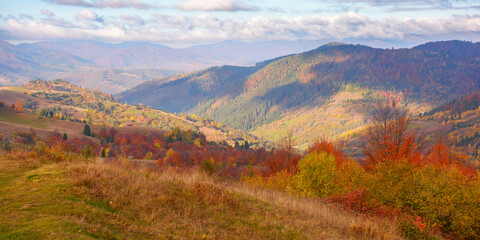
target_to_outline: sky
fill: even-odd
[[[458,39],[476,42],[480,40],[480,0],[288,0],[114,0],[0,0],[0,39],[16,44],[23,42],[33,42],[49,40],[89,40],[115,43],[120,42],[150,42],[175,47],[203,44],[229,40],[248,42],[274,40],[311,40],[332,39],[348,42],[366,43],[385,42],[393,44],[397,42],[420,43],[429,41]]]

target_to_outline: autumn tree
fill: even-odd
[[[100,130],[99,134],[101,139],[107,139],[107,129],[104,127],[103,126]]]
[[[476,179],[477,175],[477,171],[471,166],[467,166],[464,162],[465,162],[465,156],[457,154],[450,149],[444,144],[443,140],[440,140],[431,148],[425,160],[426,163],[430,163],[439,166],[443,167],[450,166],[456,166],[460,171],[463,174],[471,179]]]
[[[167,142],[171,143],[177,141],[182,141],[182,133],[179,127],[175,127],[171,132],[167,134],[166,139],[167,137]]]
[[[63,139],[62,135],[57,131],[55,130],[47,137],[47,141],[46,142],[48,146],[53,148],[58,147],[61,149],[63,149],[64,146]]]
[[[325,138],[316,141],[307,149],[306,154],[309,154],[315,152],[321,153],[319,152],[325,152],[330,155],[333,155],[338,166],[339,165],[344,161],[344,159],[343,152],[336,147],[333,143]]]
[[[23,112],[23,110],[24,100],[22,99],[18,99],[16,102],[16,110],[19,112]]]
[[[113,127],[109,129],[108,128],[107,137],[107,143],[109,143],[114,142],[115,136],[118,135],[119,132]]]
[[[414,134],[406,131],[411,123],[411,117],[408,110],[405,108],[397,106],[395,103],[391,104],[386,103],[384,104],[378,104],[375,112],[372,117],[372,124],[367,130],[367,135],[365,139],[364,154],[366,155],[365,164],[367,168],[373,168],[378,162],[396,161],[404,159],[410,162],[420,163],[421,156],[422,144],[420,144],[420,138]]]
[[[92,146],[89,145],[89,144],[85,144],[81,152],[82,156],[86,159],[88,159],[92,157],[94,153]]]
[[[173,166],[183,168],[181,167],[186,167],[186,164],[183,160],[182,162],[182,157],[180,153],[179,152],[172,149],[169,149],[167,152],[165,157],[161,160],[159,159],[157,162],[157,166],[162,167]]]
[[[266,166],[270,168],[270,175],[280,171],[284,170],[290,173],[295,173],[297,169],[297,164],[301,156],[297,152],[294,147],[293,133],[290,130],[285,138],[281,140],[279,149],[275,150],[274,154],[268,157],[266,161]]]

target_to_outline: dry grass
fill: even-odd
[[[0,239],[89,239],[93,238],[110,239],[399,239],[392,227],[385,222],[370,220],[329,207],[316,200],[297,198],[277,192],[253,188],[235,182],[230,183],[206,176],[195,170],[181,173],[175,172],[155,173],[118,164],[88,163],[79,161],[55,163],[42,162],[31,158],[24,154],[14,154],[0,153],[0,211],[9,219],[0,220]]]
[[[197,171],[193,171],[186,175],[172,172],[168,173],[163,173],[161,176],[166,179],[179,179],[187,184],[191,184],[197,182],[204,182],[211,184],[224,190],[251,197],[264,202],[281,208],[291,213],[299,214],[298,218],[292,224],[301,229],[309,239],[318,239],[319,235],[323,239],[402,239],[399,234],[394,223],[385,219],[369,219],[362,215],[351,212],[347,212],[334,205],[325,203],[317,199],[297,197],[275,190],[252,186],[237,182],[231,182],[219,181]],[[334,235],[324,235],[326,228]],[[319,232],[319,227],[321,227],[323,233]]]
[[[174,236],[188,229],[184,236],[190,238],[200,237],[204,234],[209,238],[229,238],[243,239],[248,238],[261,239],[265,238],[288,239],[400,239],[391,223],[378,220],[368,220],[363,217],[339,210],[313,199],[298,198],[278,192],[255,188],[238,183],[229,183],[216,180],[196,171],[185,173],[167,172],[159,174],[146,171],[129,169],[116,165],[97,164],[97,165],[86,164],[73,167],[72,169],[81,185],[85,186],[89,195],[96,196],[101,199],[106,199],[117,205],[134,212],[142,219],[150,223],[154,219],[163,219],[169,215],[168,221],[157,221],[145,228],[146,233],[156,236],[162,235],[167,228]]]

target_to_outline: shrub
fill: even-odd
[[[480,238],[480,217],[478,214],[480,211],[480,206],[477,201],[480,199],[480,193],[478,180],[472,181],[469,177],[464,175],[458,167],[454,165],[448,166],[440,166],[428,163],[421,167],[415,166],[407,161],[399,161],[397,162],[387,162],[378,164],[375,172],[368,176],[365,186],[367,189],[381,205],[390,206],[401,208],[428,221],[430,227],[439,227],[443,234],[456,238],[463,239],[476,239]]]
[[[325,152],[312,152],[299,161],[298,166],[298,172],[295,176],[293,190],[299,194],[305,196],[309,196],[322,197],[345,191],[337,183],[337,167],[334,156],[329,155]]]
[[[334,156],[336,161],[337,161],[337,165],[340,165],[344,160],[343,152],[338,149],[338,148],[334,146],[334,144],[326,139],[322,139],[315,142],[310,146],[309,147],[306,152],[308,154],[314,152],[322,152],[322,151]]]
[[[412,221],[404,220],[402,221],[401,221],[399,225],[399,229],[401,233],[406,239],[413,240],[433,240],[437,239],[437,238],[431,235],[426,231],[423,230],[414,223]]]
[[[260,175],[248,176],[243,176],[242,181],[247,184],[256,186],[260,186],[265,188],[278,190],[281,191],[285,191],[290,192],[293,184],[294,175],[286,170],[283,170],[276,172],[272,175],[264,177]]]
[[[213,175],[219,171],[221,167],[221,165],[217,163],[214,162],[216,161],[212,158],[210,158],[206,160],[201,164],[201,170],[210,175]]]

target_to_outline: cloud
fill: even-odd
[[[252,11],[256,10],[256,8],[238,3],[234,0],[190,0],[188,1],[176,3],[176,7],[184,11]]]
[[[372,7],[381,7],[386,9],[391,12],[406,11],[416,11],[439,10],[447,10],[445,9],[456,10],[477,9],[480,7],[477,0],[326,0],[333,4],[346,4],[342,7],[348,8],[354,5],[357,6],[360,4],[365,4]]]
[[[20,14],[19,17],[21,19],[25,19],[34,20],[34,19],[31,15],[25,14]]]
[[[103,22],[103,19],[99,17],[98,17],[96,13],[92,11],[87,9],[82,9],[84,10],[81,10],[76,14],[75,19],[78,21],[86,20],[87,21],[92,21]]]
[[[81,39],[108,41],[147,41],[152,42],[194,44],[226,40],[231,39],[245,41],[274,40],[317,39],[376,39],[386,41],[419,41],[419,39],[431,39],[438,36],[468,36],[464,40],[480,41],[480,15],[468,15],[445,18],[412,18],[402,19],[391,17],[380,19],[372,18],[362,14],[350,12],[338,15],[325,17],[319,14],[303,17],[292,17],[270,18],[259,16],[246,19],[226,18],[220,18],[209,13],[190,16],[158,14],[145,18],[135,15],[122,15],[118,18],[104,20],[102,24],[98,24],[99,17],[92,10],[82,10],[77,13],[77,22],[71,22],[55,16],[45,18],[35,21],[23,20],[12,17],[6,17],[5,24],[0,26],[0,39],[13,40]]]
[[[145,25],[145,20],[139,16],[137,15],[123,14],[119,16],[121,19],[126,21],[130,23],[130,25]]]
[[[52,12],[48,10],[44,9],[42,9],[41,12],[42,14],[48,17],[51,17],[56,15]]]
[[[66,5],[83,7],[102,8],[126,8],[147,9],[156,8],[155,6],[148,4],[143,3],[141,0],[42,0],[44,1],[60,5]]]
[[[447,7],[452,5],[452,2],[458,2],[454,0],[380,0],[382,1],[376,0],[334,0],[331,2],[350,3],[363,3],[367,4],[371,6],[389,6],[408,5],[412,6],[413,5],[417,6],[421,5],[426,6],[424,5],[435,6],[442,6]]]

